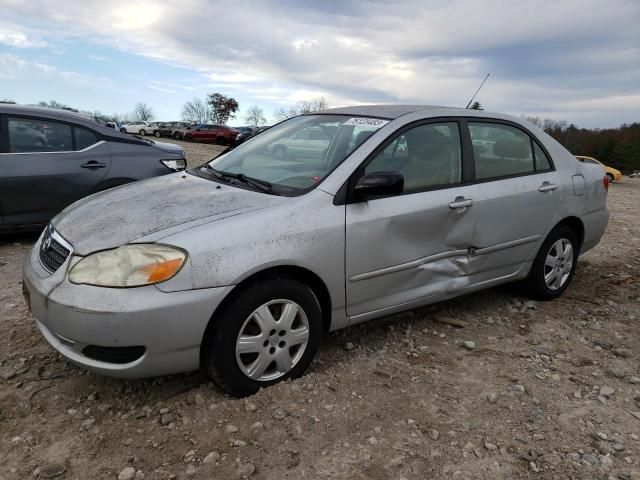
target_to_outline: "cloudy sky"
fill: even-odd
[[[152,105],[159,120],[178,119],[184,102],[213,90],[236,97],[242,110],[234,124],[242,123],[242,112],[251,105],[261,105],[269,117],[275,109],[325,95],[331,106],[370,103],[411,103],[464,106],[488,71],[492,75],[477,98],[488,110],[569,120],[586,127],[607,127],[640,120],[640,0],[412,0],[314,1],[292,0],[237,1],[189,0],[173,1],[13,0],[0,0],[0,97],[26,103],[54,99],[80,109],[119,113],[131,111],[138,100]]]

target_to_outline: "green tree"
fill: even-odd
[[[239,104],[234,98],[226,96],[220,93],[209,93],[207,102],[210,108],[211,119],[214,123],[221,124],[226,124],[229,119],[235,118],[235,115],[239,108]]]

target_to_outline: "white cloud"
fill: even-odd
[[[6,45],[11,47],[24,48],[46,47],[48,44],[40,38],[29,36],[23,32],[10,29],[0,26],[0,44]]]
[[[493,73],[478,99],[489,109],[518,113],[529,112],[586,113],[596,101],[599,119],[613,118],[622,98],[640,94],[640,30],[636,25],[640,15],[640,3],[636,0],[610,0],[605,9],[599,0],[565,0],[559,3],[540,0],[509,2],[494,0],[463,1],[413,0],[320,3],[316,2],[265,1],[239,7],[236,1],[220,0],[213,9],[207,0],[184,0],[178,3],[126,0],[103,2],[87,0],[36,0],[29,2],[5,0],[12,25],[22,25],[27,18],[33,34],[11,42],[37,42],[39,38],[90,41],[184,68],[201,76],[202,83],[156,83],[156,89],[199,92],[213,86],[247,94],[253,99],[282,104],[305,95],[324,94],[334,106],[342,102],[356,103],[395,102],[464,105],[488,70]]]

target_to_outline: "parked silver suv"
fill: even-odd
[[[54,219],[25,260],[23,285],[37,325],[49,343],[75,364],[109,376],[138,377],[175,373],[202,368],[233,395],[245,395],[278,381],[301,375],[311,363],[324,332],[511,281],[524,280],[530,295],[547,300],[558,297],[569,286],[579,255],[598,244],[607,224],[607,179],[601,166],[581,163],[549,136],[521,119],[482,111],[414,106],[348,107],[292,118],[265,131],[199,168],[107,191],[75,204]],[[275,158],[268,147],[308,129],[323,132],[330,140],[321,158],[290,152],[286,159]]]
[[[83,115],[63,110],[28,106],[0,105],[0,231],[30,228],[42,228],[51,218],[76,200],[96,192],[141,179],[163,175],[184,169],[186,165],[183,149],[177,145],[154,142],[120,133]]]

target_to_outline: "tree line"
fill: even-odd
[[[617,168],[627,174],[640,169],[640,122],[624,124],[617,128],[594,129],[581,128],[565,120],[558,120],[529,116],[522,117],[545,131],[575,155],[582,155],[596,158],[607,165]],[[238,101],[221,93],[209,93],[205,99],[195,97],[184,105],[182,111],[183,120],[196,123],[211,123],[223,124],[236,117],[239,107]],[[323,96],[307,101],[300,101],[286,108],[280,108],[274,112],[274,120],[278,122],[297,115],[328,109],[328,103]],[[131,113],[120,114],[116,113],[110,115],[97,111],[87,113],[121,124],[127,121],[150,121],[154,119],[154,111],[147,103],[138,102]],[[262,107],[254,105],[246,110],[244,119],[247,124],[253,126],[264,126],[267,121]],[[38,105],[53,108],[59,108],[77,112],[78,110],[54,100],[38,102]],[[485,109],[479,102],[475,102],[470,108],[481,110]],[[16,103],[11,99],[2,99],[0,103]]]
[[[629,124],[623,124],[619,127],[603,129],[599,128],[590,129],[580,128],[574,124],[564,120],[541,119],[537,117],[524,117],[530,122],[542,129],[575,155],[589,156],[597,159],[607,165],[618,169],[627,174],[640,169],[640,121]]]
[[[239,104],[234,98],[218,93],[209,93],[205,99],[195,97],[184,104],[182,111],[182,120],[197,123],[205,123],[210,122],[218,124],[225,124],[229,119],[234,119],[239,108]],[[329,107],[327,101],[323,96],[307,101],[300,101],[289,107],[276,110],[273,117],[276,122],[301,114],[325,110]],[[247,109],[244,119],[247,124],[254,127],[265,125],[267,121],[264,111],[259,105],[253,105]]]

